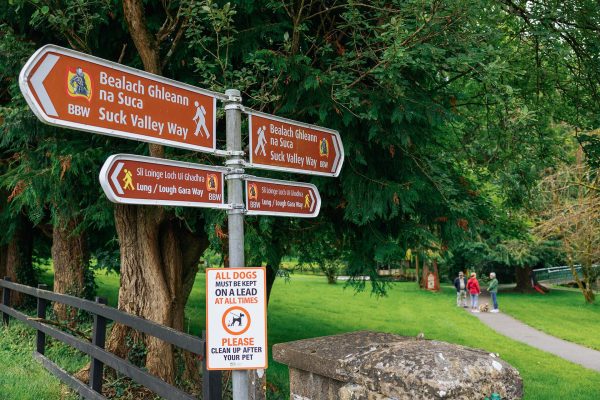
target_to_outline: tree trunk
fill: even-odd
[[[4,279],[5,276],[6,278],[6,271],[7,251],[7,247],[6,245],[2,245],[1,247],[0,245],[0,279]],[[3,289],[1,287],[0,289],[0,295],[4,294],[3,293]]]
[[[419,266],[419,262],[418,255],[415,255],[415,280],[419,285],[420,286]]]
[[[582,266],[583,279],[579,279],[579,274],[575,266],[572,262],[569,265],[574,279],[578,287],[582,293],[586,302],[590,304],[594,302],[595,296],[588,273],[591,269],[591,261],[588,268]]]
[[[33,239],[33,228],[29,220],[24,215],[18,215],[17,225],[13,237],[7,246],[6,255],[6,275],[14,282],[32,286],[36,286],[37,278],[34,271],[32,261]],[[25,299],[24,295],[13,291],[11,294],[11,304],[17,306],[22,305]]]
[[[516,284],[515,291],[522,292],[530,292],[534,291],[532,284],[532,268],[529,266],[522,267],[515,267],[515,274]]]
[[[595,295],[591,286],[588,286],[582,291],[586,302],[590,304],[594,303],[595,299]]]
[[[63,294],[67,294],[79,297],[84,296],[85,284],[85,271],[89,266],[89,255],[86,240],[85,232],[74,233],[80,221],[77,219],[72,219],[56,225],[53,230],[52,257],[54,268],[54,292]],[[74,322],[77,313],[77,309],[71,308],[59,303],[54,303],[54,311],[59,319]]]
[[[7,254],[7,247],[6,245],[2,245],[1,247],[0,245],[0,279],[4,278],[6,275]]]
[[[197,272],[199,257],[209,244],[206,237],[199,238],[192,235],[186,228],[182,228],[176,218],[169,219],[162,208],[121,205],[116,205],[115,210],[115,225],[120,242],[121,256],[121,286],[119,292],[119,309],[145,318],[166,326],[182,330],[184,323],[184,309]],[[137,49],[146,71],[156,74],[161,74],[159,48],[155,36],[150,33],[146,25],[142,0],[123,0],[124,13],[132,39]],[[172,346],[150,336],[146,341],[147,350],[146,359],[146,366],[150,373],[158,376],[168,382],[173,383],[175,376],[175,357]],[[117,324],[112,330],[107,343],[107,349],[123,357],[128,353],[126,338],[132,333],[126,328]],[[150,144],[150,155],[154,157],[164,157],[164,147]]]
[[[0,280],[7,276],[7,254],[8,246],[4,243],[3,239],[0,243]],[[0,190],[0,211],[1,213],[6,205],[6,197],[7,199],[6,193],[2,190]],[[0,295],[2,295],[2,288],[0,288]]]
[[[424,260],[422,265],[422,269],[421,280],[420,278],[419,284],[420,288],[425,289],[427,288],[427,277],[429,273],[429,266],[425,260]]]
[[[206,237],[198,238],[179,226],[179,221],[167,219],[162,208],[154,207],[115,205],[115,221],[121,249],[121,284],[119,292],[119,309],[127,312],[182,331],[184,324],[184,308],[192,288],[195,276],[198,270],[198,263],[201,253],[209,246]],[[171,345],[149,336],[145,341],[147,346],[146,365],[149,372],[172,384],[175,377],[175,356]],[[126,327],[116,324],[111,333],[107,346],[110,351],[122,357],[126,357],[128,352],[126,337],[132,333]]]
[[[269,264],[267,264],[266,269],[266,296],[267,306],[269,303],[270,295],[280,267],[277,264],[276,266]]]

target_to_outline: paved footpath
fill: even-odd
[[[556,355],[569,361],[600,372],[600,352],[577,344],[560,339],[537,330],[501,312],[497,313],[471,313],[484,323],[499,333],[506,336],[536,348]],[[479,304],[491,303],[490,299],[480,295]]]

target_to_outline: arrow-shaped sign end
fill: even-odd
[[[332,136],[332,140],[335,151],[335,158],[332,164],[332,172],[336,178],[339,174],[344,160],[344,154],[343,145],[341,141],[339,134],[335,134]]]
[[[58,117],[58,114],[49,96],[43,83],[46,78],[60,58],[58,55],[52,54],[48,54],[39,67],[31,77],[31,84],[41,103],[41,105],[45,113],[49,116]]]
[[[311,190],[310,188],[309,191],[309,192],[311,199],[311,205],[310,212],[313,213],[314,213],[314,211],[316,203],[312,188]]]
[[[110,178],[119,195],[124,195],[124,192],[118,180],[118,177],[125,163],[121,162],[118,164]]]

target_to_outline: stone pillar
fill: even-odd
[[[523,392],[522,380],[517,370],[493,354],[466,347],[433,340],[423,340],[384,333],[363,331],[304,340],[274,345],[273,350],[273,359],[290,367],[290,400],[323,400],[448,399],[483,399],[495,393],[503,400],[512,399],[521,399]]]

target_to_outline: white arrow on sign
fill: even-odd
[[[124,193],[118,180],[119,179],[117,179],[124,165],[125,164],[121,162],[116,166],[115,170],[111,176],[111,181],[112,179],[115,188],[120,195],[123,195]]]
[[[311,203],[310,212],[313,213],[316,203],[314,195],[312,190],[309,190],[309,194],[311,199]]]
[[[53,54],[49,54],[44,60],[32,77],[31,80],[33,88],[38,96],[46,114],[50,116],[58,117],[58,114],[52,102],[44,85],[44,81],[52,69],[59,59],[59,57]]]

